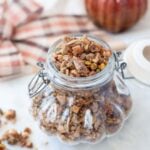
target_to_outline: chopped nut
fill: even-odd
[[[17,143],[20,137],[20,134],[14,129],[9,129],[11,130],[6,131],[4,135],[2,136],[2,140],[4,140],[8,141],[9,144],[14,145]]]
[[[29,133],[24,131],[21,133],[21,137],[24,139],[27,139],[29,137]]]
[[[91,60],[95,63],[98,63],[100,59],[101,58],[100,53],[96,53],[96,55],[94,59]]]
[[[80,44],[80,40],[79,42],[77,39],[73,39],[69,41],[66,45],[72,46],[74,44]]]
[[[82,53],[80,56],[80,59],[85,60],[86,58],[87,53],[86,55],[86,53]]]
[[[58,127],[58,131],[61,133],[65,133],[66,131],[63,125],[59,125]]]
[[[78,72],[76,71],[78,70],[73,69],[75,70],[71,70],[71,72],[70,72],[72,76],[77,77],[79,77],[80,76]]]
[[[89,75],[91,76],[96,74],[98,72],[92,71],[91,71]]]
[[[75,113],[78,113],[80,109],[81,108],[75,105],[73,105],[71,110]]]
[[[96,70],[97,68],[97,64],[93,63],[92,63],[90,67],[91,67],[91,70]]]
[[[100,70],[103,70],[105,68],[105,64],[103,63],[98,66]]]
[[[90,53],[86,55],[86,60],[92,61],[94,59],[95,55],[92,53]]]
[[[84,46],[84,49],[87,51],[89,47],[88,43],[87,45]]]
[[[90,66],[92,64],[90,63],[92,62],[88,61],[83,62],[86,64],[84,65]]]
[[[77,71],[80,72],[82,72],[87,73],[88,71],[87,67],[84,65],[83,61],[76,57],[73,57],[73,62]]]
[[[14,137],[17,138],[19,137],[19,132],[18,134],[17,130],[13,129],[11,129],[7,131],[6,134],[6,135],[10,136],[9,135]]]
[[[69,61],[70,57],[69,55],[63,55],[65,56],[60,55],[62,56],[62,60]]]
[[[66,69],[65,72],[66,75],[69,75],[69,69]]]
[[[61,105],[64,105],[65,104],[67,99],[65,95],[57,95],[56,97],[58,101]]]
[[[93,112],[97,112],[99,107],[98,108],[98,104],[94,102],[92,105],[92,108]]]
[[[72,52],[74,56],[78,56],[77,55],[82,53],[83,51],[83,50],[80,45],[75,45],[77,46],[72,47],[73,52]]]
[[[103,122],[102,123],[101,119],[97,118],[97,119],[94,124],[94,128],[97,129],[98,129],[98,128]]]
[[[113,54],[110,53],[112,52],[108,50],[104,52],[104,56],[109,57]]]
[[[89,45],[90,43],[90,41],[87,37],[87,35],[83,35],[83,40],[81,40],[85,43],[83,44]]]
[[[97,73],[101,71],[100,70],[98,67],[96,70]]]
[[[8,109],[10,110],[7,110],[4,114],[6,118],[6,119],[11,120],[15,119],[16,117],[16,111],[12,109]]]
[[[26,132],[30,134],[31,134],[32,130],[28,127],[27,126],[24,130],[24,132]]]
[[[23,147],[32,148],[33,146],[32,142],[28,140],[29,136],[31,132],[32,131],[28,128],[25,128],[23,132],[19,133],[18,131],[14,129],[10,129],[5,132],[2,137],[1,141],[6,141],[8,144],[15,145],[19,145]],[[1,145],[1,142],[0,143]]]
[[[27,141],[25,145],[27,148],[32,148],[33,147],[33,143],[31,141]]]
[[[61,50],[62,54],[67,54],[69,50],[67,46],[64,44],[61,46],[60,52]]]

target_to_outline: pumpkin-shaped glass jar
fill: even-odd
[[[113,52],[105,68],[100,72],[88,77],[73,77],[65,75],[59,72],[56,68],[52,60],[52,56],[53,52],[57,51],[57,46],[64,40],[58,40],[51,46],[48,53],[47,62],[41,65],[42,69],[32,80],[29,85],[29,93],[32,98],[32,114],[39,122],[40,127],[45,130],[49,134],[58,136],[59,139],[70,144],[75,144],[88,142],[89,143],[95,143],[107,137],[112,135],[120,130],[128,116],[132,107],[132,103],[129,91],[127,87],[122,80],[115,70],[115,55]],[[108,49],[111,49],[106,43],[98,38],[88,35],[88,38]],[[83,36],[79,34],[77,35],[70,35],[77,37],[77,38]]]

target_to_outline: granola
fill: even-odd
[[[5,119],[6,118],[8,120],[15,120],[16,118],[16,111],[12,109],[10,109],[4,112]]]
[[[45,103],[45,101],[44,94],[39,100],[39,95],[33,99],[32,111],[34,115],[36,111],[36,113],[40,114],[40,124],[42,128],[48,133],[53,134],[57,134],[64,140],[68,142],[73,141],[77,141],[82,138],[87,141],[91,142],[95,142],[103,138],[105,134],[113,134],[119,130],[122,125],[124,119],[124,115],[127,116],[131,108],[132,104],[130,98],[126,96],[119,96],[112,92],[111,94],[106,92],[111,90],[115,83],[112,81],[104,87],[106,89],[97,88],[86,92],[91,94],[86,94],[85,91],[80,91],[80,95],[78,91],[74,92],[68,91],[63,91],[58,89],[53,91],[48,97],[50,98],[53,94],[55,96],[55,100],[52,103]],[[52,122],[50,119],[51,117],[48,112],[54,105],[52,104],[56,104],[57,108],[55,118]],[[91,111],[88,115],[87,110]],[[36,105],[33,105],[35,101]],[[113,89],[114,91],[117,89]],[[51,99],[48,100],[51,101]],[[54,114],[54,109],[53,112]],[[87,119],[87,124],[86,122]]]
[[[31,133],[31,129],[27,128],[22,132],[19,132],[15,129],[10,129],[8,130],[2,135],[1,140],[2,141],[6,142],[11,145],[18,145],[22,147],[31,148],[33,147],[33,143],[29,140],[29,137]]]
[[[57,51],[55,53],[54,51],[53,57],[54,63],[57,69],[61,72],[69,76],[78,77],[87,77],[95,74],[103,70],[107,64],[112,54],[112,52],[108,49],[93,41],[89,39],[85,36],[79,38],[71,37],[66,37],[64,38],[64,42],[57,47]]]
[[[7,149],[5,145],[2,143],[6,143],[10,145],[17,145],[21,147],[32,148],[33,148],[33,143],[29,140],[31,139],[29,139],[32,132],[30,128],[28,127],[27,127],[21,132],[19,132],[15,129],[9,129],[3,133],[3,134],[0,138],[0,150],[5,150]],[[12,121],[16,121],[16,117],[17,115],[15,110],[14,109],[10,109],[6,110],[5,111],[0,108],[0,128],[2,125],[2,127],[6,125],[6,124],[10,122],[13,123]]]

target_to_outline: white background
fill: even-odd
[[[126,123],[122,130],[115,136],[105,140],[101,143],[95,145],[81,144],[77,146],[68,146],[60,143],[56,138],[48,136],[41,132],[36,122],[34,121],[29,113],[29,108],[31,100],[29,99],[27,90],[27,86],[30,80],[31,80],[31,76],[28,76],[20,78],[6,81],[0,81],[0,107],[4,109],[12,108],[16,109],[17,113],[17,123],[14,125],[10,123],[10,124],[0,129],[0,135],[8,128],[12,127],[16,128],[21,131],[27,126],[31,127],[33,131],[32,137],[32,141],[33,141],[38,150],[149,150],[150,148],[150,87],[144,85],[135,80],[130,80],[126,81],[127,84],[131,92],[132,98],[133,96],[134,107],[133,111],[129,119]],[[48,10],[50,14],[62,12],[67,13],[81,14],[85,14],[85,12],[82,0],[39,0],[44,7],[45,5],[45,10]],[[146,38],[150,37],[150,11],[148,11],[146,16],[135,26],[131,29],[126,32],[114,36],[114,38],[121,39],[126,42],[129,43],[137,39]],[[13,147],[8,146],[9,150],[19,150],[23,148],[12,146]]]

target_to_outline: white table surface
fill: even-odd
[[[33,131],[32,137],[31,138],[38,150],[149,150],[150,148],[150,87],[142,84],[135,80],[127,80],[126,82],[130,90],[133,100],[134,104],[134,108],[132,113],[130,117],[121,131],[115,136],[105,140],[101,143],[94,145],[82,144],[75,146],[68,146],[61,143],[54,137],[50,137],[44,134],[39,128],[36,122],[34,121],[29,113],[29,107],[31,101],[28,96],[27,86],[32,77],[31,75],[25,77],[4,81],[0,81],[0,108],[7,109],[12,108],[17,111],[17,120],[18,120],[16,124],[10,124],[0,129],[0,135],[8,128],[15,128],[21,131],[27,126],[31,127]],[[129,43],[137,39],[146,38],[150,37],[150,20],[150,11],[148,11],[147,15],[135,26],[131,29],[126,32],[113,36],[116,38],[121,39],[126,42]],[[85,13],[83,5],[83,1],[79,0],[74,1],[72,0],[61,0],[64,2],[60,2],[61,5],[65,4],[66,8],[60,7],[60,11],[67,13],[74,13],[78,14]],[[51,0],[51,4],[49,0],[38,0],[44,5],[47,10],[57,3],[56,0]],[[24,149],[19,147],[13,146],[8,146],[9,150],[20,150]],[[54,10],[50,12],[56,13],[56,9],[52,9]],[[70,6],[74,6],[71,10]]]

